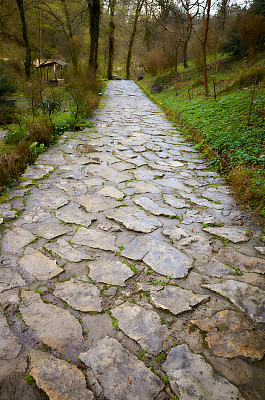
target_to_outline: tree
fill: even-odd
[[[108,67],[107,76],[109,80],[113,79],[113,71],[114,51],[115,50],[114,43],[114,39],[115,27],[114,16],[115,12],[116,0],[109,0],[109,10],[110,14],[109,27],[109,43],[108,62]]]
[[[32,51],[29,39],[28,30],[27,24],[25,16],[24,4],[23,0],[16,0],[19,11],[22,27],[23,37],[26,54],[24,64],[25,68],[26,76],[29,79],[31,77],[32,71],[33,62],[32,55]]]
[[[144,4],[144,0],[138,0],[136,1],[136,5],[135,12],[133,22],[133,27],[132,29],[128,47],[128,50],[126,64],[126,79],[130,79],[130,69],[132,54],[132,50],[136,34],[138,19],[139,19],[143,4]]]
[[[90,19],[89,17],[90,25],[90,49],[89,66],[89,70],[92,78],[96,78],[98,66],[98,51],[99,33],[100,15],[101,11],[101,7],[100,0],[87,0],[90,14]]]

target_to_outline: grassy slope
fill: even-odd
[[[210,164],[217,167],[221,170],[242,201],[255,208],[265,217],[265,127],[264,123],[265,101],[264,91],[265,83],[265,58],[261,57],[258,61],[251,63],[244,60],[234,62],[227,58],[222,57],[213,69],[209,71],[209,80],[210,96],[205,99],[201,73],[197,71],[195,67],[191,67],[178,73],[167,72],[155,77],[147,76],[141,83],[142,87],[150,94],[152,84],[164,84],[166,89],[161,93],[152,95],[156,102],[164,108],[174,122],[181,126],[181,131],[191,139],[198,143],[197,148],[204,150],[211,159]],[[257,82],[251,116],[249,125],[248,120],[255,77]],[[214,98],[213,79],[215,82],[217,98]]]

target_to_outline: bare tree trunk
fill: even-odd
[[[190,19],[188,26],[187,24],[186,33],[185,39],[183,45],[183,64],[184,68],[188,68],[187,59],[187,50],[189,41],[191,37],[192,27],[192,20],[190,16],[191,15],[188,15],[189,21]]]
[[[90,47],[89,68],[92,78],[96,78],[98,66],[98,60],[97,62],[98,54],[99,29],[100,15],[101,9],[100,0],[87,0],[90,13],[90,35],[91,43]]]
[[[27,25],[25,17],[24,3],[23,0],[16,0],[19,10],[22,26],[23,34],[23,38],[25,46],[26,51],[25,62],[24,61],[26,76],[28,80],[31,77],[32,73],[33,62],[32,57],[32,52],[28,34]]]
[[[69,38],[68,39],[70,48],[69,46],[69,48],[70,54],[74,69],[75,73],[78,73],[79,71],[79,62],[76,50],[75,45],[73,42],[74,35],[73,33],[72,24],[70,19],[69,12],[67,7],[66,0],[60,0],[63,6],[66,22],[69,34]]]
[[[141,11],[144,1],[145,0],[137,0],[136,10],[135,15],[133,27],[133,30],[132,30],[130,39],[129,44],[127,56],[126,67],[126,79],[130,79],[130,67],[132,55],[132,50],[136,33],[137,28],[137,24]]]
[[[115,47],[114,40],[115,27],[114,16],[115,12],[116,0],[109,0],[110,15],[109,28],[109,46],[108,61],[108,65],[107,76],[109,80],[113,79],[113,67],[114,55]]]
[[[211,5],[211,0],[207,0],[205,21],[204,28],[204,34],[201,43],[202,47],[203,59],[203,66],[204,86],[205,94],[206,98],[209,94],[208,85],[207,69],[206,56],[206,46],[208,34],[209,26],[210,11]]]

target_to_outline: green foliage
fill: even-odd
[[[138,356],[139,359],[142,359],[145,355],[147,351],[143,349],[139,349]]]
[[[166,374],[165,376],[162,376],[161,379],[164,384],[168,384],[169,382],[169,378]]]
[[[24,380],[28,383],[33,383],[34,382],[34,378],[27,373],[24,375]]]
[[[9,127],[9,131],[6,133],[5,138],[5,143],[8,144],[13,144],[18,143],[26,136],[27,130],[26,132],[26,127],[24,123],[17,125],[13,125]]]
[[[10,123],[15,106],[15,102],[11,99],[10,100],[10,95],[14,93],[15,89],[8,76],[6,76],[3,70],[4,69],[0,67],[0,124]]]
[[[120,329],[118,325],[118,320],[117,319],[113,317],[112,320],[112,325],[116,330],[120,330]]]
[[[162,280],[155,280],[157,281],[152,281],[152,284],[155,286],[165,286],[166,284],[167,283]]]

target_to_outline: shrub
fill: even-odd
[[[15,144],[20,142],[26,135],[26,127],[24,123],[22,122],[19,123],[21,124],[11,126],[5,136],[5,143],[8,144]]]
[[[14,100],[10,99],[9,96],[14,93],[15,89],[8,76],[4,75],[3,69],[0,69],[0,124],[10,123],[15,106],[15,104]]]
[[[157,75],[156,74],[164,69],[167,63],[167,62],[166,58],[162,49],[158,48],[154,48],[147,53],[146,61],[145,64],[147,71],[153,75]]]
[[[53,136],[53,129],[52,125],[45,115],[41,115],[34,120],[27,123],[27,138],[28,138],[30,142],[38,142],[43,144],[47,146],[52,142]]]

